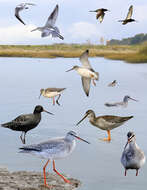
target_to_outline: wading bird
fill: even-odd
[[[91,66],[88,59],[89,51],[90,50],[86,50],[80,57],[80,60],[82,64],[82,67],[78,66],[73,66],[73,68],[69,70],[65,71],[68,72],[72,70],[76,70],[79,75],[81,76],[83,88],[86,95],[89,96],[90,87],[91,79],[92,79],[94,85],[96,86],[96,84],[94,80],[98,80],[99,78],[99,73],[94,71],[94,70]]]
[[[54,115],[53,114],[43,109],[45,108],[41,107],[43,106],[37,105],[35,108],[33,113],[29,114],[24,114],[19,116],[10,122],[2,124],[1,125],[2,127],[11,129],[12,130],[18,131],[22,131],[22,133],[20,137],[21,140],[24,145],[26,141],[25,140],[26,133],[30,130],[34,128],[38,125],[41,120],[41,112],[45,112],[49,114],[50,114]]]
[[[111,115],[107,115],[96,117],[94,111],[92,110],[88,110],[85,114],[85,116],[75,125],[79,125],[84,119],[88,117],[89,118],[89,122],[94,126],[100,129],[105,130],[107,131],[108,135],[108,137],[103,139],[105,141],[111,141],[111,136],[110,131],[113,129],[118,127],[122,125],[127,121],[132,118],[133,118],[133,116],[125,117],[115,116]]]
[[[146,159],[145,156],[143,152],[136,143],[136,141],[135,134],[132,132],[128,132],[127,136],[128,140],[125,146],[123,153],[122,152],[121,162],[125,169],[125,177],[127,173],[128,168],[129,169],[135,169],[136,171],[136,176],[138,176],[138,171],[144,164]],[[126,149],[127,145],[129,145],[128,149],[127,147]]]
[[[133,6],[132,4],[129,8],[129,10],[127,16],[124,20],[119,20],[120,23],[121,21],[123,25],[124,25],[131,22],[138,22],[136,20],[131,18],[132,16],[133,10]]]
[[[59,95],[58,96],[58,97],[56,101],[57,104],[60,105],[58,101],[59,101],[60,96],[61,98],[61,93],[67,88],[49,88],[45,89],[41,89],[40,91],[40,95],[39,98],[40,98],[42,94],[44,97],[50,98],[53,98],[53,105],[55,105],[55,96]]]
[[[104,18],[105,14],[105,12],[110,10],[102,8],[100,9],[95,10],[91,11],[88,12],[96,12],[96,19],[100,19],[99,20],[101,24]]]
[[[123,101],[122,102],[110,103],[105,103],[104,105],[108,107],[116,107],[120,106],[125,108],[126,107],[128,106],[128,101],[130,100],[137,101],[139,100],[136,100],[127,95],[123,98]]]
[[[19,12],[26,9],[29,9],[30,4],[31,6],[35,6],[35,4],[31,3],[22,3],[18,5],[17,5],[15,9],[15,16],[22,24],[26,25],[22,19],[20,17]]]
[[[60,31],[59,31],[58,27],[55,26],[55,23],[57,19],[59,8],[59,7],[57,4],[56,6],[51,14],[48,18],[47,22],[46,22],[45,26],[41,27],[37,27],[37,28],[32,30],[31,32],[38,30],[41,31],[41,37],[46,37],[50,35],[54,38],[58,37],[59,38],[63,40],[64,39],[63,36],[60,35]]]
[[[72,184],[72,183],[57,171],[55,167],[55,161],[56,159],[60,159],[66,157],[72,153],[76,145],[76,143],[75,139],[81,140],[89,144],[90,144],[89,142],[77,136],[75,132],[73,131],[71,131],[67,133],[65,137],[58,138],[54,138],[49,140],[48,141],[33,145],[31,145],[20,148],[20,153],[28,153],[33,155],[38,156],[44,159],[48,159],[48,160],[44,166],[43,168],[44,182],[44,186],[50,188],[53,186],[49,186],[46,181],[46,173],[45,171],[48,164],[51,160],[53,163],[53,169],[64,181],[66,183]]]

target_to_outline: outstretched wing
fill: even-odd
[[[22,19],[20,18],[19,13],[22,9],[23,11],[23,8],[18,6],[18,7],[15,8],[15,16],[22,24],[26,25]]]
[[[53,11],[48,18],[48,19],[45,25],[46,27],[50,26],[54,26],[58,15],[59,7],[57,4]]]
[[[82,80],[82,84],[84,91],[87,96],[89,96],[90,87],[91,79],[89,78],[83,77],[81,78]]]
[[[103,21],[105,14],[106,13],[102,12],[98,19],[99,19],[100,23]]]
[[[93,69],[92,68],[88,59],[89,51],[90,50],[87,50],[83,53],[82,54],[80,57],[80,60],[83,66],[84,67],[89,69]]]
[[[126,20],[131,19],[133,11],[133,6],[132,4],[129,8],[128,14],[127,15]]]

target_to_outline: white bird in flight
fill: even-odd
[[[18,5],[17,5],[15,9],[15,16],[22,24],[26,25],[22,19],[20,17],[19,12],[26,9],[29,9],[29,5],[34,6],[36,5],[32,3],[22,3]]]
[[[60,31],[59,31],[58,27],[55,26],[55,22],[56,22],[59,10],[59,6],[57,4],[53,11],[48,18],[46,23],[45,26],[41,27],[37,27],[37,28],[32,30],[31,32],[38,30],[41,31],[41,37],[46,37],[50,35],[54,38],[58,37],[63,40],[64,38],[64,37],[60,35]]]

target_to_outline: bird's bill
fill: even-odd
[[[32,32],[37,30],[37,28],[36,28],[32,30],[30,31]]]
[[[129,142],[128,140],[124,148],[124,150],[125,150]]]
[[[72,68],[66,71],[67,72],[74,70],[74,68]]]
[[[128,98],[132,100],[137,102],[139,101],[130,97],[131,98]]]
[[[76,126],[80,124],[88,115],[89,114],[85,114],[85,115],[76,125]]]
[[[38,98],[40,99],[40,98],[42,94],[41,92]]]
[[[45,110],[42,111],[45,112],[49,114],[54,115],[54,114]]]
[[[72,135],[75,137],[79,140],[80,140],[89,144],[91,143],[87,141],[79,137],[80,136]]]
[[[131,141],[133,137],[134,139],[135,135],[133,135],[129,138],[128,139],[128,140],[124,148],[125,150],[127,146]]]

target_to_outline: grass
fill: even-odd
[[[145,44],[132,46],[122,45],[117,45],[113,46],[111,45],[106,46],[98,45],[75,44],[64,44],[44,45],[0,45],[0,56],[3,57],[27,57],[44,58],[48,58],[63,57],[68,58],[75,57],[79,57],[84,50],[89,49],[90,51],[90,56],[93,57],[97,57],[97,56],[115,60],[123,60],[130,63],[147,63],[147,43],[143,43]]]

